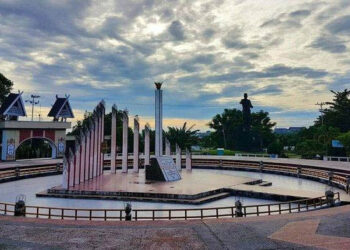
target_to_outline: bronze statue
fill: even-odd
[[[244,99],[241,100],[240,103],[242,106],[243,118],[243,122],[244,130],[247,131],[250,129],[251,125],[251,108],[253,108],[253,107],[250,100],[249,101],[247,93],[244,93]]]
[[[156,89],[159,89],[157,90],[161,89],[161,87],[163,83],[164,82],[154,82],[155,86],[156,84]]]

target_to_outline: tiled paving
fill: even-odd
[[[129,249],[350,249],[350,232],[348,224],[350,220],[350,206],[343,206],[334,208],[296,214],[227,219],[196,220],[188,221],[139,221],[135,222],[69,221],[39,219],[17,218],[10,216],[0,216],[0,249]]]

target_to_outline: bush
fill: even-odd
[[[273,154],[282,155],[283,151],[283,145],[280,143],[276,141],[272,142],[272,143],[268,145],[267,150],[268,154]]]

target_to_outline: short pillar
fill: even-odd
[[[329,171],[328,174],[328,184],[331,185],[332,185],[333,175],[334,175],[332,171]]]
[[[122,171],[123,173],[127,173],[128,171],[128,125],[129,121],[127,111],[124,111],[123,114],[123,136],[122,155]]]
[[[69,149],[69,161],[68,159],[69,167],[69,186],[74,186],[74,178],[75,166],[74,161],[75,163],[75,157],[71,149]]]
[[[134,172],[138,172],[139,170],[139,123],[137,115],[134,119],[134,128],[133,133],[134,131],[133,150],[133,170]]]
[[[300,166],[298,166],[297,169],[297,177],[299,178],[301,174],[302,167]]]
[[[85,164],[86,154],[85,156],[86,148],[86,139],[85,134],[82,130],[80,134],[81,145],[80,166],[80,183],[84,182],[85,178],[85,171],[86,167]]]
[[[186,170],[191,171],[192,169],[192,156],[190,151],[187,147],[186,150]]]
[[[177,143],[176,145],[176,166],[177,170],[181,171],[182,166],[181,159],[182,161],[181,156],[181,149]]]
[[[145,170],[147,165],[150,165],[150,129],[148,124],[145,125],[145,130],[144,153],[144,162]]]
[[[116,173],[116,132],[117,126],[116,122],[117,118],[117,108],[114,104],[112,108],[112,112],[111,131],[111,169],[111,173]]]
[[[325,193],[326,198],[328,205],[332,207],[335,206],[334,192],[330,190],[327,190]]]
[[[166,137],[165,142],[165,148],[166,146],[165,151],[165,155],[167,156],[171,156],[171,146],[170,142]]]
[[[243,206],[241,202],[239,201],[241,200],[237,200],[235,203],[235,217],[243,217]]]
[[[264,166],[263,161],[260,161],[259,165],[260,171],[261,173],[263,170]]]
[[[63,160],[63,169],[62,176],[63,174],[62,183],[62,188],[64,189],[68,189],[69,185],[68,184],[69,168],[69,164],[67,159],[66,156],[67,155],[64,155]]]

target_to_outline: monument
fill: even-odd
[[[244,93],[244,99],[241,100],[240,103],[242,105],[243,119],[243,130],[245,131],[249,131],[251,127],[251,108],[253,108],[253,107],[250,100],[248,98],[248,94],[246,93]]]
[[[163,132],[162,125],[162,92],[161,88],[162,84],[161,82],[155,82],[156,87],[155,94],[155,136],[156,134],[155,143],[155,157],[151,159],[151,165],[146,167],[146,179],[152,180],[165,181],[173,181],[180,180],[181,177],[175,164],[172,157],[170,155],[170,144],[167,140],[167,156],[163,156],[163,140],[162,136]]]

